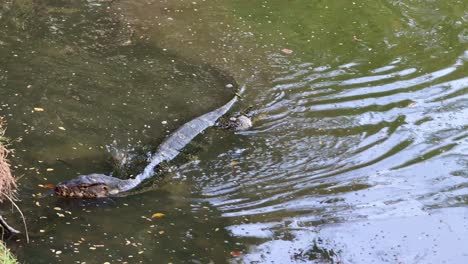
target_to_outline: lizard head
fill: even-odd
[[[120,179],[102,174],[91,174],[87,175],[81,175],[76,178],[69,181],[63,182],[56,185],[55,190],[55,194],[61,197],[68,198],[99,198],[106,197],[117,194],[122,181]]]

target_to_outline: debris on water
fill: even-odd
[[[354,35],[352,41],[355,42],[360,42],[363,40],[358,38],[355,36]]]
[[[285,48],[284,48],[280,50],[282,51],[280,52],[284,52],[282,53],[289,55],[293,53],[293,50]]]
[[[166,216],[164,213],[155,213],[150,217],[153,218],[162,218]]]
[[[239,165],[240,163],[236,161],[231,161],[230,165],[234,167],[235,166]]]
[[[232,251],[231,250],[230,255],[234,257],[238,257],[242,255],[242,251]]]
[[[226,84],[225,87],[228,88],[232,88],[235,86],[233,84],[229,83],[230,84]]]
[[[63,209],[59,207],[54,207],[53,209],[57,211],[61,211]]]
[[[34,111],[39,112],[44,112],[45,111],[44,108],[36,107],[34,107]]]
[[[64,127],[60,126],[60,127],[57,128],[64,131],[66,130]]]
[[[54,171],[54,169],[52,168],[47,168],[46,171],[49,172]]]
[[[130,46],[134,43],[130,40],[128,40],[124,42],[123,41],[122,46]]]
[[[53,189],[55,188],[55,185],[53,184],[48,183],[50,184],[39,184],[38,186],[42,188]]]
[[[151,219],[145,216],[141,216],[141,218],[147,220],[147,221],[151,221]]]
[[[163,125],[167,124],[167,121],[163,121],[161,122]]]

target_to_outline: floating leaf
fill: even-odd
[[[54,171],[54,169],[52,168],[47,168],[46,171],[49,172]]]
[[[288,55],[293,53],[293,50],[285,48],[281,49],[281,50],[283,53]]]
[[[60,126],[60,127],[57,128],[64,131],[66,130],[64,127]]]
[[[229,164],[232,166],[236,166],[240,164],[240,163],[236,161],[233,161]]]
[[[44,109],[39,107],[35,107],[34,110],[34,111],[39,112],[44,112],[45,110]]]
[[[153,218],[162,218],[166,216],[164,213],[155,213],[150,217]]]
[[[360,42],[363,40],[361,39],[360,39],[355,36],[354,35],[352,41],[356,42]]]
[[[242,252],[240,251],[232,251],[231,250],[230,255],[234,257],[238,257],[242,255]]]
[[[40,184],[39,187],[50,189],[54,189],[55,187],[55,185],[53,184],[47,183],[49,184]]]

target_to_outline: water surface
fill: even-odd
[[[9,136],[24,138],[15,147],[16,174],[22,175],[20,196],[31,234],[31,244],[26,244],[23,237],[10,243],[22,261],[32,263],[85,261],[90,263],[119,262],[226,263],[465,263],[467,259],[467,164],[468,19],[466,2],[370,1],[159,1],[84,1],[71,4],[60,1],[44,1],[31,8],[16,13],[5,3],[0,17],[7,26],[0,30],[0,93],[1,113],[9,119]],[[222,104],[233,95],[225,85],[233,82],[229,75],[249,88],[236,112],[252,106],[255,121],[253,130],[236,134],[213,128],[196,139],[188,151],[193,158],[174,162],[174,168],[142,192],[123,198],[86,202],[37,197],[48,190],[37,186],[70,179],[80,173],[112,171],[104,146],[116,140],[121,148],[131,147],[152,148],[182,123]],[[165,219],[149,219],[154,212],[166,213]]]

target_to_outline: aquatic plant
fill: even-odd
[[[13,255],[8,249],[3,242],[0,242],[0,262],[4,264],[16,264],[18,263],[16,259]]]

